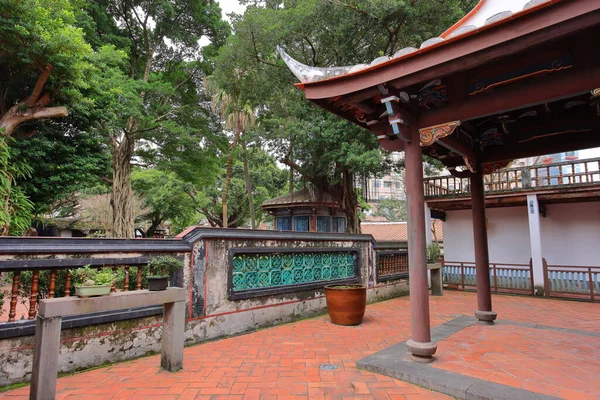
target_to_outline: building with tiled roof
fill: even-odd
[[[275,229],[285,231],[335,232],[343,233],[346,229],[346,218],[344,213],[339,210],[339,204],[330,193],[324,192],[313,187],[309,187],[283,196],[267,200],[260,206],[266,211],[275,216]]]
[[[368,234],[372,235],[377,243],[377,248],[386,248],[403,249],[408,247],[408,227],[407,222],[367,222],[363,221],[361,224],[361,230],[363,234]],[[433,218],[431,224],[432,236],[432,240],[440,243],[443,242],[443,232],[442,221]]]

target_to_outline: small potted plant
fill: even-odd
[[[172,256],[160,256],[152,259],[148,264],[150,274],[147,278],[148,284],[148,290],[153,291],[164,290],[168,287],[170,274],[183,268],[183,261]]]
[[[83,298],[98,296],[108,295],[110,292],[115,278],[113,273],[110,269],[104,268],[102,269],[92,268],[88,265],[84,267],[76,270],[73,273],[75,281],[79,283],[74,285],[77,296]]]
[[[328,312],[332,322],[339,325],[357,325],[361,323],[366,309],[366,286],[359,284],[349,284],[345,285],[329,285],[325,286],[325,294]]]
[[[439,245],[435,241],[426,248],[427,268],[428,288],[432,289],[432,294],[441,295],[442,282],[441,279],[441,264],[440,260],[441,256],[441,250]],[[434,289],[432,286],[432,273],[437,280],[437,282]]]
[[[436,243],[434,242],[427,246],[426,253],[428,268],[432,269],[428,267],[438,267],[442,264],[440,263],[441,251],[440,246]]]

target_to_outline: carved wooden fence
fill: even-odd
[[[549,265],[544,258],[544,274],[545,280],[544,284],[545,294],[548,296],[583,300],[600,301],[600,266],[581,266]]]
[[[376,278],[378,282],[383,282],[392,280],[408,278],[409,274],[408,254],[408,250],[390,250],[388,251],[377,251],[376,260]]]
[[[0,238],[0,262],[0,274],[6,294],[4,300],[6,312],[0,317],[3,322],[12,322],[22,318],[32,320],[36,318],[39,299],[74,296],[74,286],[73,271],[86,266],[100,269],[109,268],[119,278],[114,282],[111,291],[142,290],[145,286],[146,276],[152,273],[144,268],[152,258],[159,254],[177,254],[189,252],[190,248],[180,241],[162,240],[89,239],[85,238],[72,239],[58,238]]]
[[[545,165],[539,165],[515,168],[509,168],[496,171],[485,177],[485,190],[491,192],[509,191],[561,185],[587,185],[600,183],[600,158],[560,162]],[[468,178],[460,178],[450,175],[424,178],[424,191],[426,197],[440,197],[456,195],[465,195],[470,193],[470,182]]]
[[[528,264],[518,264],[490,263],[490,281],[491,291],[495,293],[508,293],[533,295],[534,291],[533,270],[531,260]],[[476,270],[474,262],[444,261],[442,269],[443,282],[447,287],[462,290],[476,290]]]

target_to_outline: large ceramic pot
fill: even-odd
[[[357,325],[361,323],[365,312],[366,304],[366,287],[363,285],[331,285],[325,286],[325,293],[328,312],[332,322],[339,325]]]
[[[147,278],[148,284],[148,290],[151,291],[158,291],[165,290],[168,286],[168,281],[169,277],[167,276],[150,276]]]
[[[75,291],[77,296],[83,298],[107,295],[111,292],[112,284],[108,284],[106,285],[101,285],[83,286],[75,285]]]

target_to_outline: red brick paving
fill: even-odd
[[[368,306],[363,324],[355,327],[344,327],[331,324],[327,315],[235,337],[186,348],[184,355],[184,370],[173,374],[159,369],[159,356],[152,356],[58,379],[57,399],[225,399],[256,400],[311,399],[449,399],[449,397],[391,378],[356,369],[355,362],[359,359],[410,338],[409,297],[403,297]],[[502,319],[597,332],[600,325],[600,309],[597,304],[570,302],[523,297],[493,296],[494,308]],[[430,297],[432,325],[438,325],[462,315],[472,315],[476,307],[476,294],[446,291],[443,297]],[[583,389],[572,382],[553,382],[561,387],[559,395],[565,398],[580,399],[580,393],[572,391]],[[27,399],[29,387],[25,387],[0,394],[1,399]],[[599,351],[592,337],[583,337],[571,344],[580,351],[587,340],[587,351]],[[332,363],[340,368],[334,371],[319,370],[322,363]],[[557,332],[534,330],[539,337],[556,337]],[[499,325],[488,329],[502,331],[511,325]],[[522,360],[513,360],[515,365],[523,365]],[[521,340],[519,334],[509,340]],[[575,369],[582,366],[569,364]],[[479,332],[488,332],[487,327]],[[442,342],[441,354],[445,346]],[[521,385],[520,377],[516,382]]]
[[[485,326],[477,325],[468,327],[438,343],[437,361],[433,366],[441,369],[553,396],[580,399],[600,399],[600,337],[593,337],[571,333],[535,329],[512,325]]]

